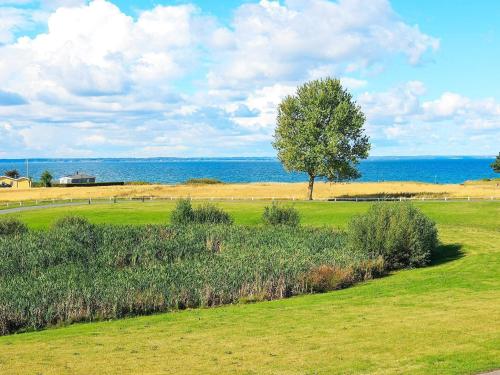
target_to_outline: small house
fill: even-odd
[[[31,180],[25,177],[16,178],[12,178],[7,176],[0,176],[0,188],[11,188],[22,189],[26,189],[31,187]]]
[[[62,177],[59,179],[59,183],[62,184],[82,184],[95,183],[96,179],[96,177],[83,173],[77,171],[76,174]]]

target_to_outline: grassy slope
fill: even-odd
[[[420,207],[438,222],[444,254],[432,267],[402,272],[341,291],[263,303],[186,311],[108,322],[75,325],[68,327],[0,338],[0,373],[14,374],[37,373],[49,374],[166,373],[360,373],[465,374],[500,367],[500,203],[424,203]],[[100,222],[162,222],[165,218],[165,204],[153,203],[146,205],[132,203],[127,205],[73,208],[24,213],[20,216],[34,227],[39,227],[70,210]],[[346,203],[301,203],[296,205],[303,213],[303,219],[306,224],[343,226],[353,213],[364,211],[369,205]],[[258,222],[263,203],[224,203],[224,207],[234,212],[237,222],[252,224]]]

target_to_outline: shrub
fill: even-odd
[[[424,266],[429,263],[431,256],[438,244],[437,230],[435,224],[418,209],[408,203],[380,203],[372,206],[366,214],[355,217],[348,225],[348,248],[355,253],[359,251],[373,258],[382,255],[387,269],[395,269]]]
[[[59,219],[53,224],[53,228],[70,228],[87,227],[91,226],[90,222],[86,219],[82,217],[76,216],[66,216]]]
[[[206,223],[209,224],[232,224],[232,219],[229,214],[218,207],[207,203],[201,206],[193,208],[189,199],[182,199],[177,202],[176,207],[173,212],[171,218],[171,223],[178,225],[195,224],[193,223],[202,224]]]
[[[295,208],[291,207],[281,207],[274,203],[270,206],[266,206],[262,218],[263,222],[268,225],[279,225],[298,226],[300,222],[300,217],[298,212]]]
[[[232,219],[228,213],[224,211],[220,208],[214,205],[206,203],[206,204],[196,208],[193,210],[194,214],[194,222],[197,223],[222,224],[232,224]]]
[[[176,206],[171,215],[171,220],[172,224],[179,225],[183,225],[195,222],[194,221],[194,214],[191,203],[189,199],[181,199],[177,201]]]
[[[313,292],[324,292],[334,290],[350,284],[354,274],[350,268],[343,268],[326,265],[322,265],[309,271],[307,277],[307,282]]]
[[[21,234],[27,232],[27,228],[25,224],[19,220],[14,218],[0,218],[0,236],[3,235],[12,235]]]
[[[192,178],[185,181],[185,184],[191,185],[206,184],[224,184],[224,182],[220,180],[212,178]]]
[[[345,288],[357,282],[383,276],[385,274],[384,265],[384,261],[382,257],[375,258],[350,264],[347,266],[329,265],[323,264],[318,267],[313,268],[306,274],[306,282],[309,288],[313,292],[325,292]]]

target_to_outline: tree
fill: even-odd
[[[12,169],[14,170],[8,170],[4,172],[5,176],[15,179],[19,178],[20,176],[20,174],[17,169]]]
[[[356,167],[360,160],[367,158],[370,147],[369,140],[364,131],[365,116],[350,94],[341,85],[339,79],[327,78],[308,82],[298,87],[295,95],[287,96],[279,105],[273,146],[277,151],[279,159],[287,171],[305,172],[309,175],[308,198],[312,200],[313,190],[315,178],[322,177],[335,182],[350,180],[361,176]]]
[[[53,177],[49,171],[47,170],[43,172],[40,178],[41,184],[45,187],[49,187],[52,185],[52,181]]]
[[[491,165],[492,169],[497,173],[500,173],[500,151],[495,160]]]

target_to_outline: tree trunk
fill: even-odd
[[[309,176],[308,193],[308,200],[313,200],[313,193],[314,181],[315,177],[311,175]]]

